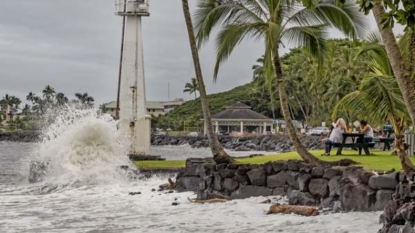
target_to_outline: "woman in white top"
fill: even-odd
[[[360,123],[360,132],[365,134],[364,137],[365,141],[368,142],[372,142],[374,137],[374,133],[373,129],[365,120],[361,120]],[[358,144],[360,142],[361,144],[361,140],[357,140]]]
[[[324,142],[325,153],[321,155],[325,156],[329,156],[332,146],[333,143],[341,143],[343,139],[343,133],[347,131],[347,127],[345,121],[341,118],[339,118],[336,123],[330,135],[328,140]]]

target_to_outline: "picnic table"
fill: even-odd
[[[394,142],[394,138],[390,137],[380,137],[378,138],[374,138],[374,142],[384,143],[382,144],[384,144],[383,151],[392,149],[390,144]]]
[[[363,151],[364,149],[366,155],[370,155],[369,149],[369,145],[368,144],[364,138],[365,133],[343,133],[343,138],[342,143],[332,144],[335,146],[333,147],[338,147],[338,149],[336,155],[341,155],[343,148],[346,147],[358,148],[359,154],[360,156],[363,148]],[[352,143],[346,143],[347,139],[347,138],[351,138]],[[360,139],[361,143],[360,141],[358,144],[357,139]]]

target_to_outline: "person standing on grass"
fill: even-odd
[[[347,127],[345,122],[344,119],[340,118],[339,118],[335,124],[334,128],[333,129],[330,134],[329,139],[324,143],[325,153],[321,155],[324,156],[329,156],[333,143],[341,143],[343,139],[343,133],[347,132]]]

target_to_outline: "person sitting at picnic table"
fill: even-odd
[[[364,120],[361,120],[360,123],[360,133],[365,133],[364,138],[366,142],[372,142],[374,137],[374,131],[372,127]],[[358,138],[357,141],[357,143],[362,143],[362,140]]]
[[[345,121],[341,118],[339,118],[336,123],[335,126],[331,132],[329,139],[324,142],[325,153],[321,155],[324,156],[329,156],[333,143],[341,143],[343,139],[343,133],[347,132],[347,127]]]

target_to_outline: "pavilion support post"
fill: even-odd
[[[265,121],[263,124],[263,133],[266,134],[267,130],[267,125]]]
[[[230,133],[230,126],[228,124],[227,128],[227,132]]]
[[[242,120],[240,123],[240,133],[242,133],[243,135],[244,131],[244,124]]]
[[[205,137],[207,134],[207,123],[208,122],[204,121],[204,130],[203,133]]]
[[[215,133],[218,133],[219,131],[219,126],[218,121],[215,121]]]

